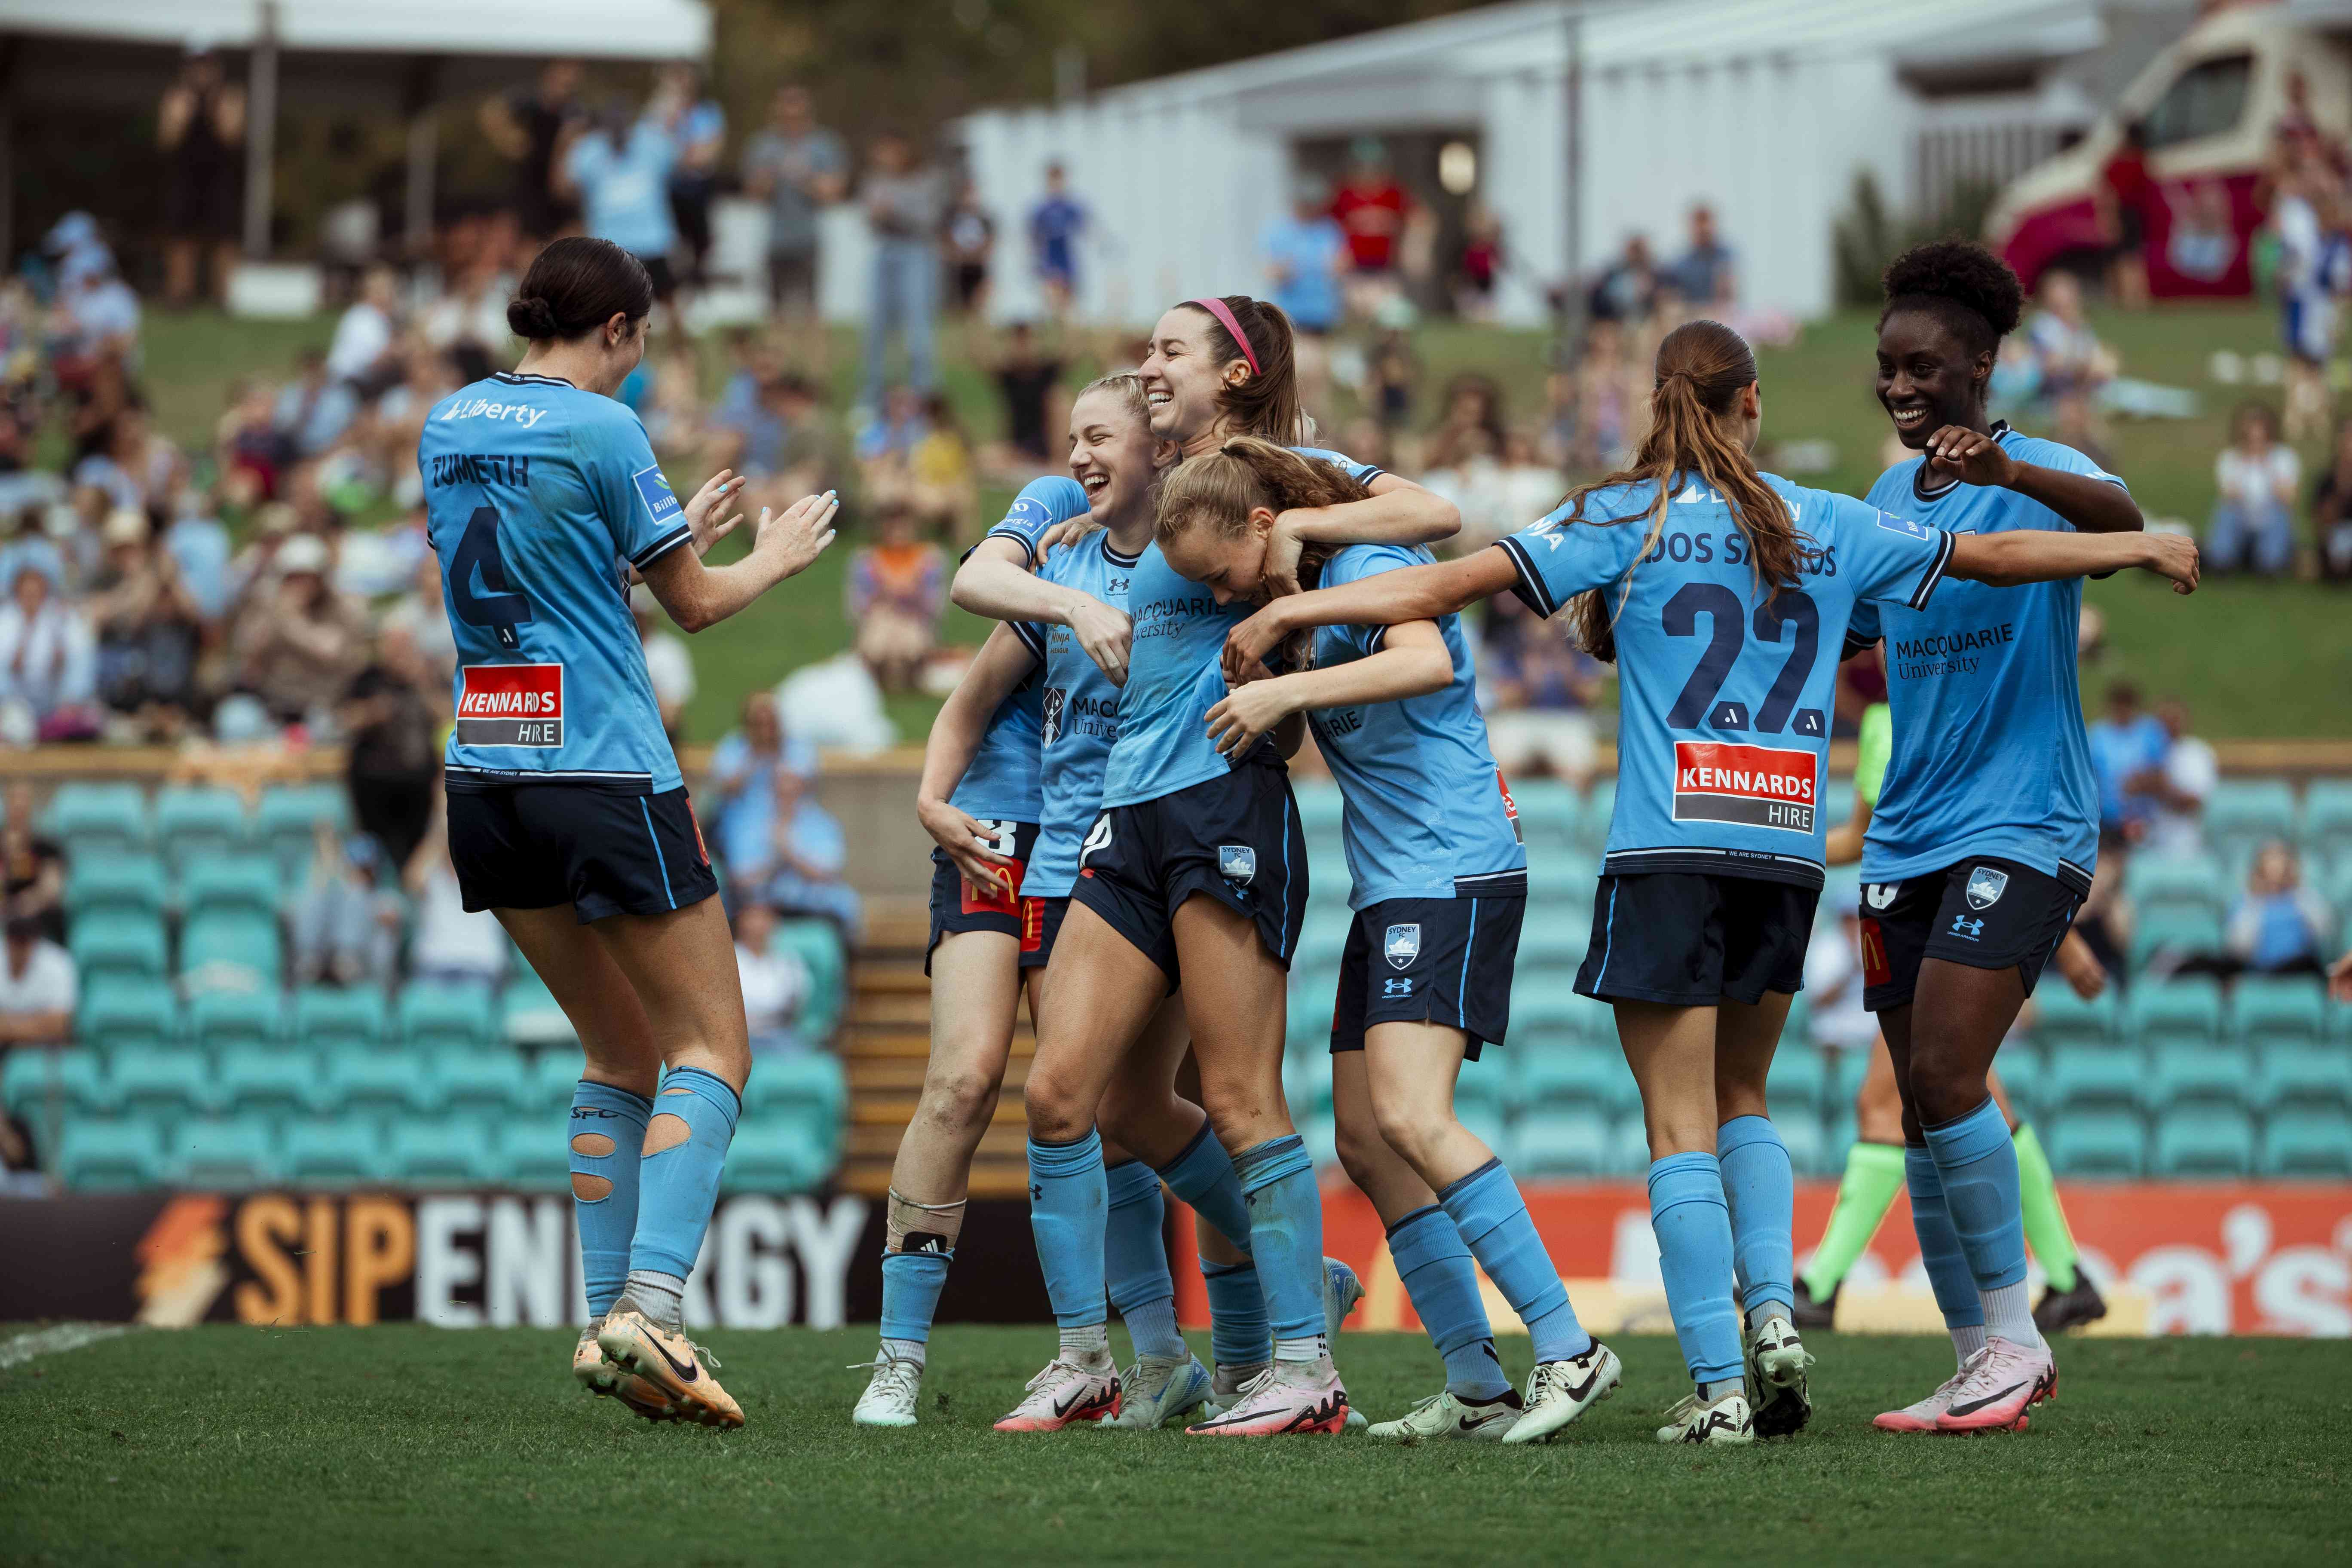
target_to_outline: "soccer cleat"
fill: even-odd
[[[1405,1416],[1369,1426],[1367,1436],[1374,1439],[1408,1445],[1445,1440],[1494,1441],[1506,1439],[1526,1407],[1517,1392],[1507,1389],[1489,1400],[1465,1401],[1449,1389],[1423,1399]]]
[[[720,1387],[711,1373],[719,1366],[716,1359],[680,1332],[665,1329],[650,1319],[625,1294],[608,1317],[597,1339],[606,1359],[652,1384],[669,1405],[674,1417],[714,1427],[740,1428],[745,1423],[738,1403]]]
[[[1327,1354],[1311,1363],[1274,1363],[1241,1390],[1232,1408],[1185,1429],[1190,1436],[1263,1436],[1293,1433],[1339,1434],[1344,1430],[1349,1408],[1348,1396],[1330,1358]]]
[[[2089,1277],[2078,1268],[2075,1287],[2065,1292],[2046,1289],[2032,1311],[2036,1329],[2046,1336],[2085,1326],[2105,1317],[2109,1308]]]
[[[1054,1432],[1070,1425],[1104,1423],[1120,1413],[1122,1388],[1116,1368],[1089,1369],[1057,1357],[1026,1384],[1027,1395],[1016,1408],[993,1425],[1001,1432]]]
[[[1743,1394],[1732,1393],[1709,1403],[1701,1401],[1696,1394],[1687,1395],[1668,1412],[1668,1424],[1657,1430],[1656,1436],[1660,1443],[1720,1446],[1740,1446],[1751,1444],[1755,1436],[1749,1405]]]
[[[572,1369],[574,1376],[591,1394],[615,1398],[635,1414],[650,1421],[667,1421],[675,1417],[669,1402],[652,1383],[606,1361],[597,1337],[605,1321],[599,1318],[583,1330],[576,1347]]]
[[[1767,1437],[1791,1436],[1805,1427],[1811,1415],[1806,1371],[1816,1360],[1803,1345],[1796,1328],[1787,1318],[1768,1317],[1750,1342],[1747,1363],[1753,1424],[1758,1436]]]
[[[2032,1350],[2000,1337],[1991,1337],[1963,1369],[1958,1384],[1952,1389],[1946,1408],[1937,1418],[1937,1429],[1945,1432],[1977,1432],[1997,1430],[2023,1430],[2031,1405],[2054,1397],[2057,1381],[2054,1357],[2046,1345]]]
[[[1190,1353],[1183,1359],[1140,1357],[1121,1375],[1120,1409],[1106,1425],[1125,1429],[1155,1430],[1207,1405],[1213,1379],[1207,1367]]]
[[[1834,1328],[1835,1308],[1840,1288],[1834,1286],[1825,1300],[1815,1301],[1805,1281],[1801,1277],[1794,1284],[1795,1301],[1792,1310],[1793,1321],[1800,1331],[1830,1331]]]
[[[1503,1440],[1513,1445],[1548,1441],[1588,1409],[1612,1395],[1622,1379],[1620,1359],[1604,1345],[1595,1341],[1585,1352],[1574,1357],[1538,1363],[1528,1377],[1524,1397],[1525,1412]]]
[[[1217,1363],[1213,1370],[1210,1395],[1202,1409],[1209,1415],[1221,1415],[1236,1402],[1244,1391],[1267,1370],[1270,1361],[1250,1363]]]
[[[1938,1431],[1937,1419],[1949,1404],[1952,1391],[1959,1385],[1968,1373],[1964,1366],[1924,1399],[1899,1409],[1882,1413],[1874,1418],[1873,1426],[1880,1430],[1897,1433],[1923,1433]]]
[[[886,1427],[908,1427],[917,1425],[916,1410],[923,1366],[913,1361],[885,1354],[880,1355],[870,1364],[873,1376],[853,1410],[853,1424],[863,1426]]]
[[[1327,1257],[1324,1260],[1324,1300],[1328,1338],[1336,1342],[1343,1321],[1366,1292],[1354,1269],[1343,1261]]]

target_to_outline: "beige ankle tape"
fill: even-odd
[[[966,1207],[965,1199],[941,1205],[927,1205],[907,1198],[893,1189],[888,1192],[886,1222],[886,1252],[893,1253],[915,1250],[951,1250],[958,1239]]]

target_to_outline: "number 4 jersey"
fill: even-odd
[[[1650,484],[1613,487],[1587,496],[1583,521],[1568,522],[1566,507],[1500,543],[1518,570],[1517,595],[1541,616],[1553,616],[1580,593],[1600,589],[1614,617],[1621,692],[1618,785],[1603,872],[1613,876],[1667,871],[1736,875],[1820,888],[1824,827],[1820,806],[1835,671],[1855,602],[1874,599],[1921,608],[1936,587],[1953,549],[1948,533],[1887,514],[1852,498],[1763,477],[1789,503],[1802,546],[1800,584],[1768,596],[1755,575],[1747,541],[1719,494],[1689,482],[1671,499],[1659,529],[1647,515],[1655,492]]]
[[[557,782],[642,795],[678,789],[683,780],[662,724],[627,596],[623,567],[644,568],[691,539],[681,504],[664,478],[637,416],[622,404],[553,378],[501,373],[470,385],[433,406],[418,447],[430,541],[442,566],[445,603],[458,651],[454,727],[446,757],[450,789]]]

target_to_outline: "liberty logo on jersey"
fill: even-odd
[[[469,746],[561,747],[563,741],[563,666],[558,664],[465,665],[454,725],[458,743]]]
[[[1966,897],[1971,908],[1980,910],[1988,909],[1999,901],[2005,890],[2009,879],[2007,873],[1990,867],[1979,866],[1972,869],[1965,889]]]
[[[1673,819],[1719,821],[1811,835],[1815,827],[1817,763],[1812,752],[1722,742],[1676,742]]]
[[[1391,966],[1401,971],[1407,968],[1417,959],[1421,947],[1421,926],[1417,923],[1392,925],[1387,929],[1384,942],[1384,954]]]

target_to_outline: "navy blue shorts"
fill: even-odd
[[[449,850],[466,910],[478,911],[496,908],[542,909],[570,903],[583,924],[618,914],[652,915],[688,906],[718,893],[719,888],[686,788],[652,795],[624,794],[578,784],[502,784],[482,788],[449,787],[446,793]]]
[[[1803,966],[1820,890],[1770,879],[1702,873],[1658,872],[1601,877],[1596,890],[1593,933],[1574,988],[1589,997],[1690,1006],[1714,1005],[1725,998],[1753,1005],[1769,991],[1791,994],[1801,989]]]
[[[2025,994],[2031,997],[2043,968],[2062,942],[2088,889],[2087,876],[2078,885],[2006,858],[1964,858],[1945,869],[1890,884],[1864,884],[1860,910],[1865,979],[1864,1006],[1873,1013],[1900,1007],[1913,1001],[1922,962],[1930,957],[1974,968],[2019,970]]]
[[[1024,923],[1020,966],[1024,970],[1047,967],[1071,900],[1066,895],[1061,897],[1024,899]]]
[[[1484,1044],[1503,1044],[1507,1026],[1513,972],[1526,903],[1524,895],[1465,898],[1417,898],[1385,900],[1357,910],[1343,952],[1333,1012],[1331,1052],[1362,1050],[1368,1027],[1391,1022],[1426,1022],[1460,1029],[1468,1036],[1465,1059],[1477,1060]]]
[[[1193,894],[1206,894],[1254,920],[1267,952],[1287,971],[1307,897],[1307,847],[1284,768],[1251,763],[1160,798],[1105,810],[1087,836],[1072,896],[1093,910],[1164,971],[1172,987],[1181,982],[1172,923],[1175,911]]]
[[[1005,885],[1000,892],[986,899],[976,897],[943,848],[933,848],[934,873],[929,890],[929,931],[925,951],[925,973],[929,973],[929,954],[948,933],[990,930],[1022,940],[1025,952],[1031,924],[1028,906],[1039,901],[1022,897],[1019,891],[1039,828],[1037,824],[976,819],[996,851],[1008,856],[1013,863],[1002,868]]]

